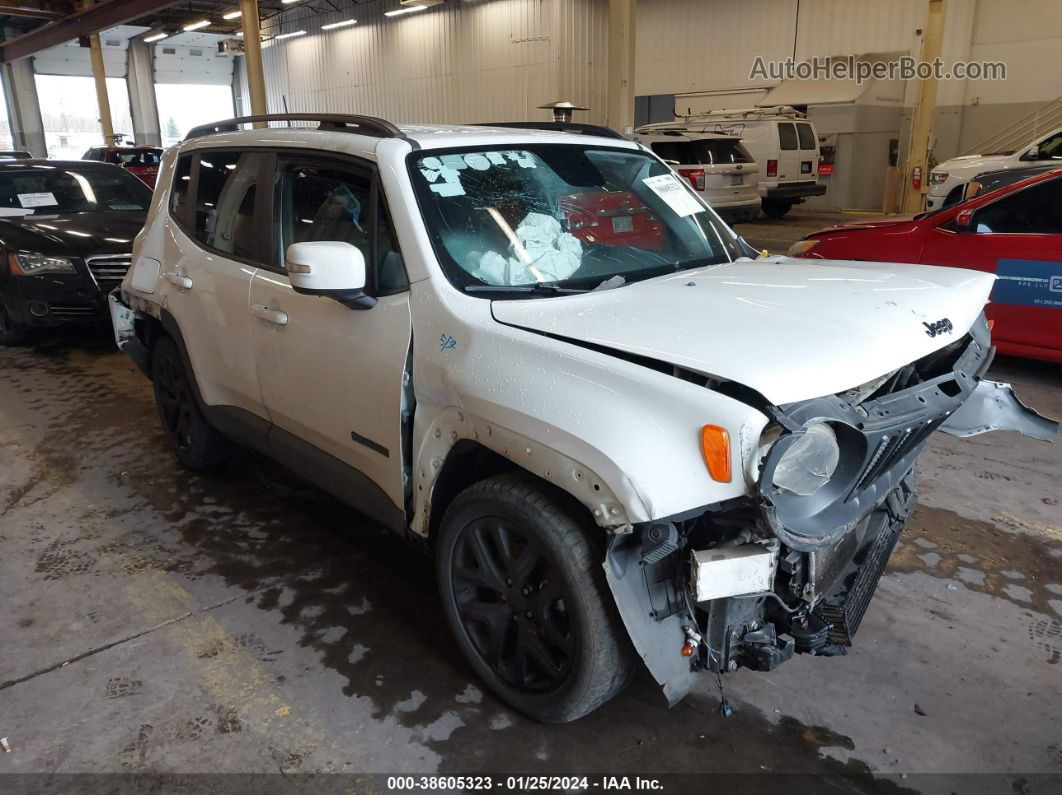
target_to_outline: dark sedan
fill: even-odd
[[[18,344],[32,329],[78,324],[95,324],[107,321],[106,294],[121,282],[130,264],[133,239],[143,226],[152,193],[144,183],[118,166],[81,161],[20,160],[0,162],[0,345]]]

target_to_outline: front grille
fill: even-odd
[[[120,284],[131,264],[131,254],[116,254],[114,255],[103,255],[88,257],[85,261],[92,278],[102,293],[107,294]]]
[[[94,306],[73,305],[49,304],[49,313],[55,317],[66,318],[75,318],[92,317],[98,314],[100,310]]]
[[[924,442],[940,422],[925,421],[920,423],[915,423],[903,428],[897,428],[880,436],[876,446],[867,463],[849,494],[849,497],[865,488],[915,448]]]

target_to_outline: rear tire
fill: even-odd
[[[593,547],[587,534],[598,529],[581,521],[563,496],[527,478],[503,474],[472,485],[456,497],[443,517],[436,553],[437,575],[445,613],[459,647],[484,683],[504,702],[530,717],[547,722],[570,722],[592,711],[620,692],[629,682],[635,670],[636,658],[604,577],[601,552]]]
[[[177,458],[186,467],[194,471],[209,470],[224,462],[230,449],[229,441],[207,422],[198,405],[191,381],[177,347],[171,337],[162,337],[155,345],[152,356],[152,376],[157,411],[164,429],[174,446]]]
[[[26,337],[26,330],[22,327],[17,325],[13,322],[4,306],[0,302],[0,345],[5,346],[14,346],[18,345],[24,341]]]
[[[771,218],[778,219],[783,217],[789,212],[793,205],[793,202],[781,200],[773,200],[763,199],[761,203],[764,214]]]

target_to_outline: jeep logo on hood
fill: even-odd
[[[945,333],[951,333],[954,329],[951,321],[946,317],[932,323],[923,322],[927,335],[932,338]]]

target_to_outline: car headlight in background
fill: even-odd
[[[941,184],[947,181],[950,172],[936,171],[931,172],[929,180],[930,184]]]
[[[9,254],[9,265],[12,275],[35,275],[47,273],[64,273],[71,274],[77,272],[72,260],[64,257],[48,256],[36,253],[23,252]]]
[[[826,423],[814,423],[805,427],[805,432],[785,451],[778,463],[773,474],[773,484],[777,487],[801,496],[812,496],[829,482],[838,466],[840,458],[840,450],[835,432]]]
[[[800,257],[805,255],[813,249],[819,242],[819,240],[813,239],[801,240],[791,245],[786,254],[791,257]]]

